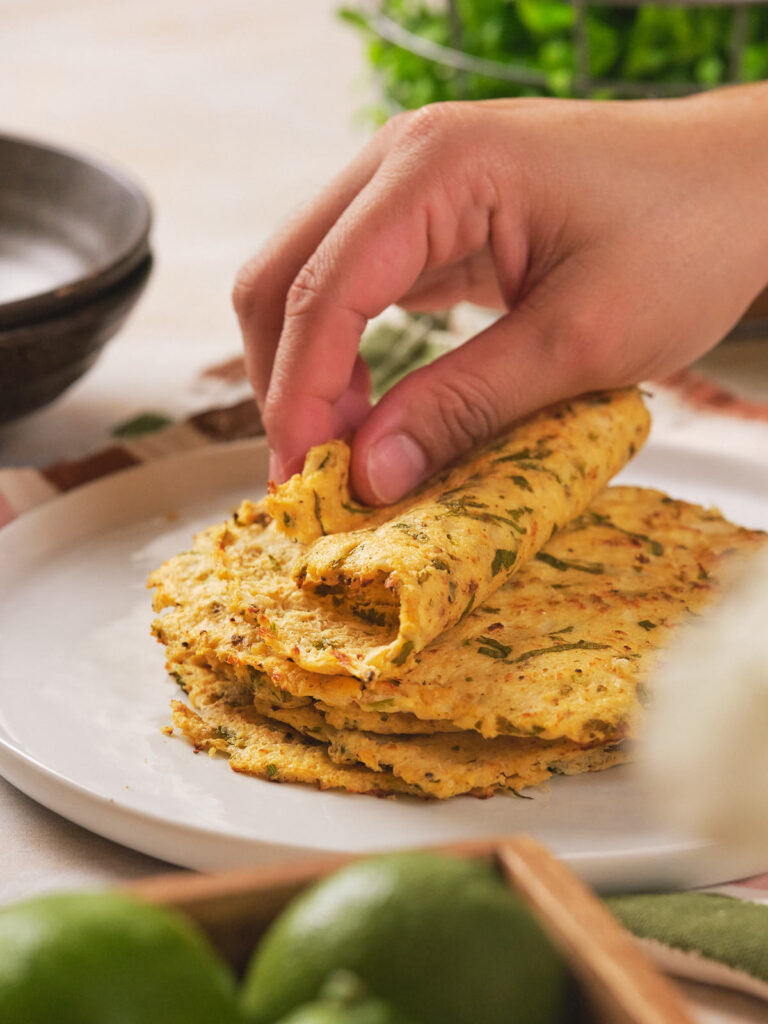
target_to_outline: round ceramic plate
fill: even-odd
[[[264,442],[243,442],[197,451],[131,469],[63,496],[24,516],[0,533],[0,772],[22,791],[71,820],[128,846],[184,866],[212,870],[285,860],[312,852],[360,852],[526,832],[543,841],[591,882],[604,887],[703,884],[765,869],[766,864],[744,863],[732,851],[673,834],[654,823],[653,805],[629,766],[572,778],[557,778],[525,800],[503,795],[484,801],[466,797],[435,804],[406,798],[380,800],[288,784],[278,785],[233,773],[223,757],[195,756],[188,742],[161,732],[169,719],[168,703],[179,691],[163,670],[163,650],[150,636],[151,607],[145,581],[150,569],[188,545],[193,531],[228,514],[243,496],[258,497],[264,490],[267,456]],[[756,464],[689,453],[651,444],[621,476],[624,481],[660,487],[682,498],[719,505],[726,515],[749,526],[768,527],[765,498],[768,474]]]

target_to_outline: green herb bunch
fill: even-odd
[[[409,31],[429,41],[475,56],[541,72],[547,84],[535,87],[453,69],[382,39],[364,10],[345,6],[340,15],[359,29],[366,41],[368,59],[381,89],[382,101],[370,113],[379,122],[397,109],[412,109],[437,101],[518,96],[574,96],[577,92],[574,7],[562,0],[454,0],[440,5],[433,0],[381,0],[379,11]],[[589,5],[585,17],[590,79],[689,87],[691,91],[713,87],[732,80],[754,81],[768,76],[768,4],[750,6],[744,13],[743,37],[735,67],[732,56],[735,9],[728,6],[674,6],[646,5],[637,7]],[[595,85],[588,93],[595,98],[612,98],[619,90]]]

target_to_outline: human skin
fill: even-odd
[[[666,375],[693,361],[722,338],[768,281],[768,84],[759,83],[677,100],[598,103],[584,101],[502,100],[432,105],[391,119],[318,198],[296,214],[240,272],[233,300],[244,338],[247,367],[272,449],[271,474],[278,482],[300,469],[309,446],[352,433],[352,484],[359,498],[374,505],[396,500],[431,473],[517,418],[559,398]],[[465,344],[406,377],[371,407],[367,371],[357,349],[367,320],[394,303],[411,310],[444,309],[463,299],[500,309],[502,317]]]

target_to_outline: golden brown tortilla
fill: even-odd
[[[178,701],[173,701],[173,724],[199,748],[226,753],[233,769],[269,780],[311,783],[322,789],[342,788],[352,792],[380,795],[400,793],[444,799],[465,794],[488,797],[497,791],[516,791],[549,779],[554,774],[573,774],[602,769],[627,760],[627,751],[614,745],[585,749],[566,741],[549,742],[505,737],[487,741],[475,734],[424,737],[376,736],[372,734],[330,730],[324,738],[329,748],[301,733],[306,720],[300,721],[299,728],[291,728],[262,714],[251,702],[248,689],[188,662],[178,665],[178,676],[195,710]]]
[[[500,791],[518,791],[545,782],[554,775],[572,775],[602,770],[630,760],[630,750],[626,744],[612,743],[585,748],[566,740],[546,741],[513,737],[483,738],[476,733],[464,732],[451,736],[440,735],[399,737],[341,730],[332,739],[329,749],[330,758],[342,764],[361,763],[376,771],[390,771],[405,782],[418,786],[425,795],[440,799],[466,794],[489,796]]]
[[[290,659],[257,656],[258,665],[280,690],[301,698],[314,697],[321,710],[336,709],[352,720],[356,710],[410,714],[430,723],[441,721],[491,737],[506,734],[531,735],[549,739],[565,737],[585,745],[632,732],[641,709],[648,676],[671,631],[693,614],[700,614],[721,590],[722,576],[729,565],[765,543],[765,534],[733,526],[717,512],[674,500],[655,490],[613,487],[595,499],[589,510],[558,533],[517,575],[456,626],[415,656],[413,664],[388,678],[364,682],[347,675],[332,676],[309,672]],[[332,643],[334,636],[316,632],[321,621],[300,602],[289,610],[264,597],[264,610],[257,618],[280,624],[281,631]],[[237,563],[244,572],[247,564],[242,554]],[[234,659],[249,662],[245,651]]]
[[[565,737],[581,744],[611,741],[633,730],[644,699],[647,677],[671,630],[693,613],[700,613],[719,591],[722,572],[731,562],[765,542],[764,534],[735,527],[716,513],[640,488],[609,488],[576,520],[554,537],[536,558],[462,622],[418,654],[413,665],[395,677],[364,683],[348,675],[320,675],[274,655],[262,641],[263,633],[227,604],[232,563],[259,581],[260,601],[285,632],[306,634],[323,627],[316,608],[307,609],[303,591],[293,591],[285,605],[285,542],[269,524],[246,523],[243,517],[199,535],[193,550],[175,558],[153,575],[157,607],[169,610],[155,625],[168,647],[170,660],[184,660],[192,651],[213,668],[223,663],[261,699],[283,709],[316,705],[330,727],[377,733],[430,733],[441,729],[474,730],[488,736],[524,734],[553,740]],[[225,576],[216,575],[217,559],[233,547],[237,557],[225,559]]]
[[[378,796],[394,794],[424,795],[420,790],[405,783],[390,773],[374,772],[360,765],[340,765],[331,760],[326,747],[282,724],[261,716],[251,705],[248,690],[233,683],[227,684],[208,670],[185,663],[180,668],[180,675],[196,712],[180,701],[172,701],[172,724],[199,749],[226,754],[233,771],[256,776],[271,782],[300,782],[314,785],[321,789],[338,789]]]
[[[313,672],[336,674],[342,672],[367,681],[398,673],[432,640],[466,616],[531,559],[557,529],[578,514],[645,441],[650,421],[638,391],[633,389],[583,397],[555,405],[515,425],[507,434],[431,480],[416,494],[388,509],[364,510],[351,503],[347,477],[349,455],[340,441],[311,451],[304,472],[270,494],[265,503],[280,530],[309,545],[291,568],[305,598],[303,608],[309,613],[314,604],[317,619],[300,632],[284,628],[284,622],[261,605],[259,580],[239,570],[236,560],[230,563],[232,578],[237,577],[242,609],[253,607],[267,643],[278,654]]]

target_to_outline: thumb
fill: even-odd
[[[531,305],[509,313],[462,346],[404,378],[382,398],[355,436],[351,465],[353,489],[366,503],[392,504],[434,472],[519,418],[555,400],[579,393],[596,384],[593,360],[576,358],[581,346],[568,345],[562,320],[551,307],[545,317]]]

